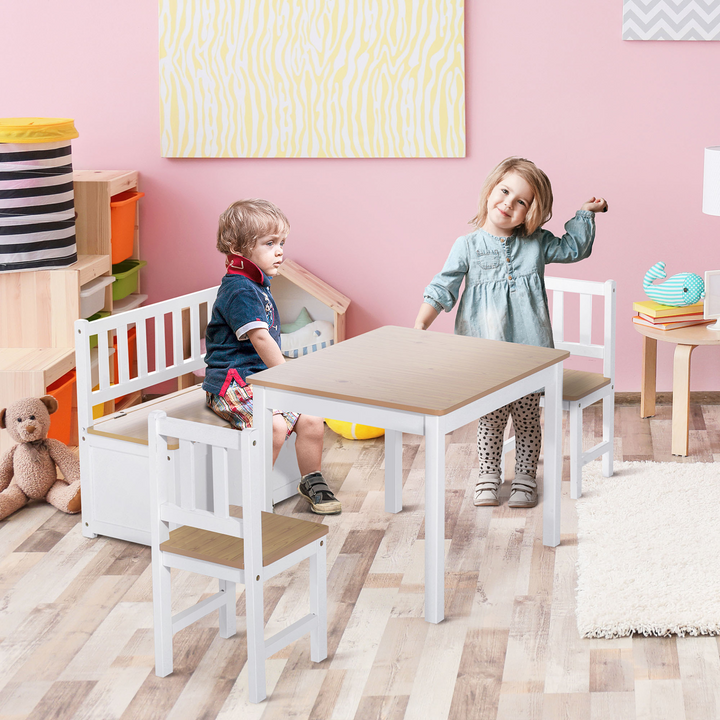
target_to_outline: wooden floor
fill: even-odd
[[[383,510],[383,439],[352,442],[326,431],[324,469],[344,505],[340,516],[317,519],[297,498],[283,502],[275,510],[328,523],[329,658],[321,664],[311,663],[307,637],[267,660],[269,700],[259,705],[248,704],[242,587],[238,591],[238,635],[228,640],[218,638],[214,616],[175,635],[175,673],[161,680],[154,672],[149,548],[106,538],[83,539],[78,516],[63,515],[43,503],[23,509],[0,524],[0,718],[82,718],[262,719],[364,720],[521,719],[717,720],[720,716],[720,658],[717,638],[627,638],[616,640],[582,640],[575,625],[576,514],[563,481],[562,542],[555,550],[541,543],[541,506],[530,511],[507,509],[508,485],[503,486],[501,507],[476,509],[471,502],[477,463],[473,425],[447,436],[446,621],[434,626],[422,620],[424,543],[423,504],[424,450],[416,437],[404,436],[404,512],[391,516]],[[720,405],[692,406],[690,458],[670,456],[670,406],[660,406],[655,418],[641,421],[637,405],[616,407],[616,459],[679,462],[720,462]],[[305,612],[306,567],[280,576],[265,585],[268,630]],[[203,578],[178,574],[173,578],[177,609],[215,591]],[[585,411],[586,443],[602,433],[599,407]]]

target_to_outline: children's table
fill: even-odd
[[[386,326],[250,376],[254,395],[254,424],[264,441],[264,479],[271,469],[272,417],[270,407],[385,428],[385,509],[392,513],[402,510],[402,432],[425,436],[425,619],[435,624],[444,618],[445,434],[544,386],[545,390],[544,439],[543,543],[551,547],[560,543],[560,511],[562,456],[562,361],[570,355],[565,351],[399,327]],[[269,489],[265,482],[266,509],[270,509]]]
[[[657,341],[661,341],[675,343],[673,374],[672,425],[671,449],[672,455],[687,456],[689,449],[690,365],[692,351],[699,345],[720,345],[720,332],[708,329],[704,324],[669,330],[661,330],[636,324],[632,324],[643,337],[640,416],[644,418],[655,415],[656,387]]]

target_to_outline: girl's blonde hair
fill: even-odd
[[[487,204],[489,196],[495,187],[508,174],[513,172],[518,174],[529,184],[533,191],[534,197],[523,223],[514,229],[519,236],[529,236],[545,223],[549,221],[552,216],[553,195],[550,181],[545,173],[529,160],[517,157],[509,157],[496,166],[486,178],[481,189],[477,215],[469,222],[477,228],[482,227],[487,219]]]
[[[238,201],[229,206],[219,219],[216,248],[222,253],[244,255],[253,249],[258,239],[266,236],[285,237],[289,233],[290,225],[288,219],[280,209],[271,202],[260,199],[248,199]]]

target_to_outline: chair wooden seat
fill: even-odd
[[[162,551],[176,554],[239,569],[244,569],[244,539],[187,526],[183,526],[169,532],[169,539],[159,546]],[[270,513],[261,512],[263,566],[265,567],[289,555],[300,548],[325,536],[329,530],[328,526],[319,523]],[[242,517],[242,508],[238,506],[230,506],[230,515],[234,517]]]
[[[563,401],[577,401],[594,392],[610,384],[612,380],[598,373],[568,369],[563,370]]]

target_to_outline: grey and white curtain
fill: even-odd
[[[61,268],[77,261],[71,143],[67,141],[38,143],[0,143],[0,272]]]

